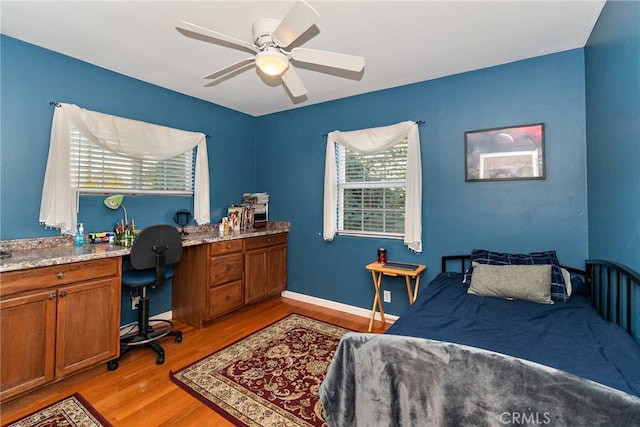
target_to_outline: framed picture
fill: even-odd
[[[243,208],[238,206],[230,206],[228,209],[228,217],[230,224],[230,229],[233,231],[240,231],[242,224],[242,218]]]
[[[465,132],[465,181],[488,181],[545,179],[544,144],[544,123],[478,130]]]

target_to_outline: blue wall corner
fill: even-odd
[[[421,283],[425,284],[438,273],[440,256],[482,247],[506,251],[557,250],[562,263],[580,268],[588,255],[618,259],[639,270],[639,246],[632,246],[640,238],[638,171],[633,160],[638,158],[638,77],[638,2],[607,2],[587,47],[259,117],[253,117],[182,95],[4,36],[0,36],[1,69],[0,188],[0,239],[52,236],[59,234],[37,224],[52,114],[51,101],[75,103],[84,108],[211,135],[208,141],[212,221],[217,222],[229,204],[237,203],[245,190],[270,192],[270,219],[290,221],[288,281],[290,290],[368,309],[374,296],[371,275],[363,267],[375,258],[377,247],[387,247],[390,259],[428,264]],[[333,130],[352,130],[391,124],[405,120],[425,120],[420,128],[423,172],[423,254],[413,254],[398,240],[338,236],[331,243],[322,240],[322,198],[326,134]],[[536,181],[469,183],[464,181],[464,131],[532,123],[545,122],[546,180]],[[171,221],[175,209],[191,209],[192,198],[135,196],[124,199],[128,210],[139,226]],[[109,230],[119,213],[103,208],[101,196],[83,196],[80,200],[80,220],[88,231]],[[403,282],[385,279],[382,286],[393,291],[393,302],[384,306],[387,312],[399,315],[408,307]],[[170,309],[170,285],[160,290],[154,314]],[[132,315],[127,294],[123,295],[123,321]],[[618,243],[608,241],[612,231]]]
[[[589,256],[593,258],[613,259],[640,272],[640,168],[638,164],[640,154],[640,2],[611,1],[606,3],[585,48],[586,99],[588,170],[589,230]]]
[[[445,254],[466,253],[477,246],[507,251],[526,251],[556,249],[563,263],[581,268],[587,255],[587,237],[584,58],[582,48],[570,51],[387,90],[352,97],[257,118],[257,175],[259,184],[271,191],[270,216],[292,222],[289,242],[289,290],[370,309],[373,296],[372,278],[363,266],[375,259],[378,246],[388,247],[389,259],[427,264],[428,269],[423,278],[425,284],[438,273],[440,257]],[[404,120],[425,120],[420,128],[423,174],[423,254],[413,254],[398,240],[338,236],[332,243],[322,240],[322,211],[324,160],[327,133],[333,130],[351,130],[392,124]],[[470,183],[464,182],[464,131],[530,123],[545,122],[546,179],[541,181]],[[408,306],[405,285],[384,279],[383,286],[396,292],[386,311],[400,315]]]
[[[588,167],[589,258],[614,260],[640,272],[640,170],[638,164],[640,154],[640,1],[607,1],[588,41],[585,50],[586,100]],[[640,318],[634,328],[636,341],[640,342]],[[634,294],[635,302],[640,301],[640,289]]]

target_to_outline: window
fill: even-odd
[[[422,172],[418,124],[413,121],[404,121],[392,125],[344,132],[337,130],[328,133],[325,154],[324,192],[323,203],[323,240],[332,241],[338,233],[353,235],[400,238],[409,249],[417,253],[422,252]]]
[[[378,235],[401,238],[404,234],[405,224],[405,203],[408,142],[406,138],[386,151],[369,154],[359,154],[336,143],[337,197],[337,232],[343,234]]]
[[[73,125],[70,131],[70,171],[72,186],[78,188],[81,194],[113,192],[134,194],[193,195],[194,171],[194,149],[189,150],[177,156],[167,160],[159,160],[149,159],[141,160],[117,154],[104,149],[83,136]]]

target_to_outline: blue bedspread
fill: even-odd
[[[467,294],[467,286],[462,283],[462,275],[457,273],[442,273],[425,288],[413,305],[388,329],[387,334],[419,337],[468,345],[509,355],[536,362],[592,380],[636,396],[640,396],[640,345],[620,327],[601,318],[585,297],[574,295],[567,301],[548,305],[524,301],[514,301]]]

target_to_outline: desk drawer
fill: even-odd
[[[210,253],[213,257],[213,255],[217,255],[242,251],[243,246],[242,239],[237,239],[233,240],[230,240],[213,243],[210,244]]]
[[[120,257],[114,257],[101,259],[36,268],[24,270],[2,273],[1,278],[1,295],[7,295],[19,292],[44,288],[60,286],[96,278],[116,276],[120,273]]]
[[[235,253],[235,254],[215,256],[211,258],[211,284],[216,285],[242,279],[243,267],[243,258],[242,253]]]
[[[210,297],[209,316],[212,318],[239,308],[242,306],[242,281],[236,281],[221,286],[217,286],[210,288]]]
[[[287,233],[279,233],[277,234],[272,234],[256,237],[249,238],[245,239],[245,250],[249,250],[281,244],[286,244],[287,240]]]

